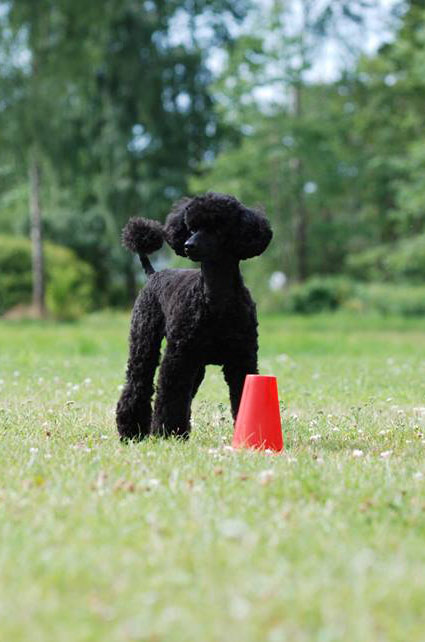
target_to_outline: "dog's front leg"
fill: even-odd
[[[191,428],[190,423],[191,405],[194,388],[198,383],[200,367],[192,350],[183,350],[169,341],[160,369],[152,425],[152,433],[166,437],[174,435],[184,438],[189,436]]]

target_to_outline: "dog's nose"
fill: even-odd
[[[184,247],[185,251],[190,251],[190,250],[195,248],[196,246],[196,244],[193,238],[194,237],[190,238],[185,242]]]

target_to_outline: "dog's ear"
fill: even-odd
[[[235,235],[233,244],[235,252],[240,260],[248,259],[262,254],[270,243],[273,234],[269,222],[264,213],[259,210],[249,209],[242,206],[240,214],[240,218],[237,235]]]
[[[192,199],[185,197],[175,203],[174,204],[170,213],[167,217],[164,227],[164,235],[167,242],[176,253],[181,256],[186,256],[184,249],[184,245],[190,235],[185,222],[185,213],[188,206]]]

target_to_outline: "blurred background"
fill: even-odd
[[[425,315],[425,0],[82,0],[0,0],[0,314],[8,318],[39,316],[72,319],[96,309],[129,307],[141,282],[141,266],[120,247],[120,230],[130,216],[139,215],[164,220],[174,199],[212,189],[233,194],[249,205],[264,205],[276,234],[267,254],[244,265],[247,281],[264,311],[308,313],[344,307],[359,314],[374,311],[407,315]],[[166,251],[155,257],[157,267],[175,263],[176,258]]]

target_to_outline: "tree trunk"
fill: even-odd
[[[43,242],[42,221],[40,194],[41,171],[40,164],[37,154],[33,153],[30,158],[29,175],[29,203],[31,227],[32,255],[33,307],[36,315],[41,318],[45,316],[45,291],[44,268]]]
[[[296,206],[295,229],[295,237],[297,269],[297,277],[299,281],[304,281],[308,275],[308,251],[307,247],[308,239],[308,211],[305,203],[304,190],[304,180],[303,165],[301,159],[297,158],[294,164],[294,169],[296,176]],[[295,87],[295,106],[294,104],[295,115],[298,121],[302,116],[302,82],[300,78]]]
[[[304,281],[308,276],[308,249],[307,245],[308,241],[308,213],[302,192],[302,187],[300,187],[297,196],[296,214],[295,235],[297,266],[297,277],[300,282]]]

